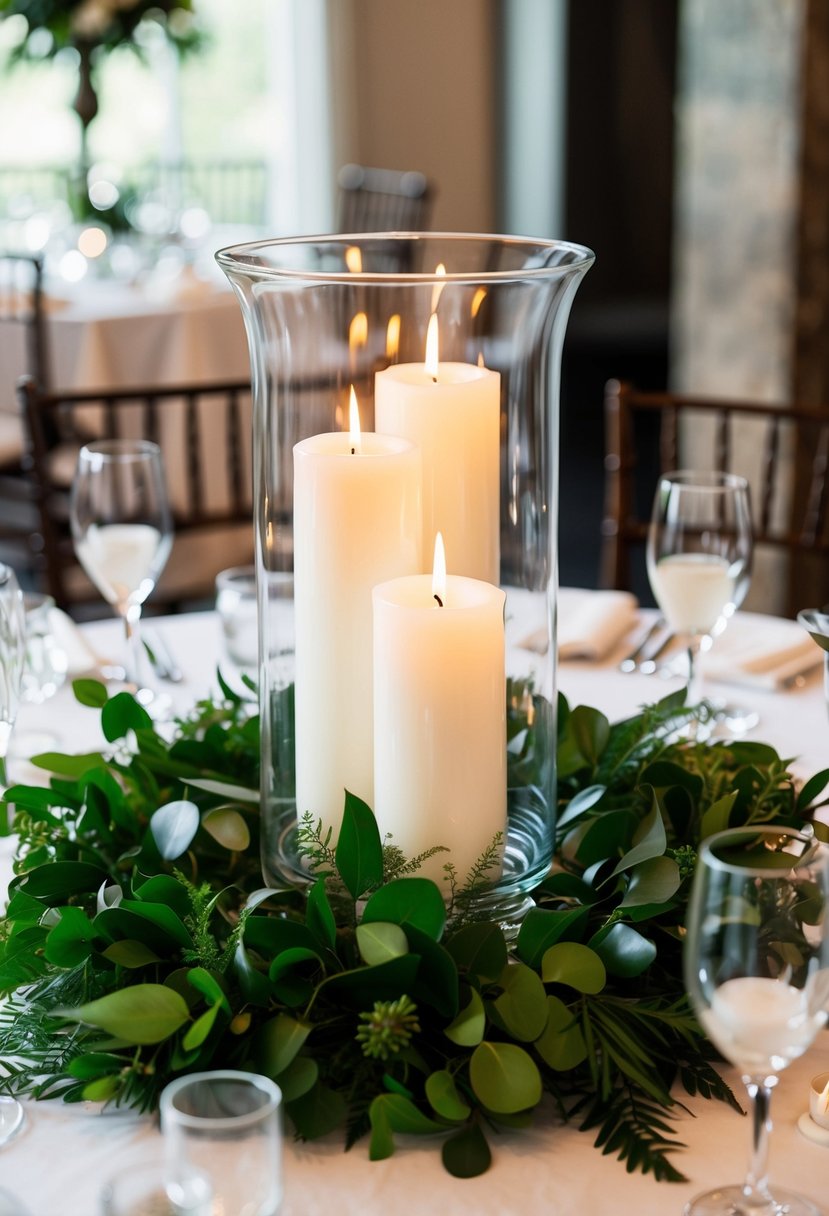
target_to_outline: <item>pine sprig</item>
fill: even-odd
[[[644,1095],[632,1084],[623,1084],[616,1088],[606,1097],[593,1100],[580,1125],[580,1130],[587,1131],[598,1128],[594,1143],[606,1155],[616,1154],[617,1159],[624,1162],[628,1173],[638,1170],[645,1174],[652,1173],[657,1181],[683,1182],[688,1180],[669,1160],[669,1155],[686,1147],[683,1143],[673,1137],[673,1130],[665,1115],[665,1105]]]

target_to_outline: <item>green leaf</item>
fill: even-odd
[[[218,807],[206,812],[201,819],[201,825],[218,844],[232,852],[242,852],[249,847],[251,838],[248,826],[242,815],[233,807]]]
[[[106,762],[102,754],[98,752],[72,755],[49,752],[30,757],[29,763],[38,768],[64,776],[76,778],[82,777],[91,769],[95,767],[104,767]]]
[[[536,907],[530,910],[525,917],[519,930],[516,946],[519,956],[528,966],[537,969],[540,965],[544,953],[549,946],[560,940],[580,940],[589,914],[588,908],[577,908],[557,910],[551,910]]]
[[[442,1148],[442,1159],[444,1167],[450,1175],[459,1178],[477,1177],[486,1172],[491,1164],[491,1151],[482,1130],[475,1122],[458,1131],[446,1140]]]
[[[104,736],[111,743],[126,736],[129,731],[153,730],[153,723],[148,713],[134,698],[129,692],[119,692],[105,702],[101,712],[101,726]]]
[[[182,1040],[182,1049],[188,1052],[194,1050],[203,1044],[213,1027],[221,1008],[221,1004],[215,1004],[207,1008],[193,1023]]]
[[[353,898],[358,899],[370,889],[381,885],[383,878],[383,860],[382,843],[374,814],[365,802],[346,791],[343,818],[335,854],[336,863],[339,874]]]
[[[657,956],[657,949],[654,943],[629,925],[619,922],[609,926],[605,926],[595,934],[588,944],[599,955],[609,974],[622,978],[630,978],[640,975],[647,969]]]
[[[417,1004],[428,1004],[444,1017],[453,1019],[459,1009],[459,979],[457,967],[452,957],[445,948],[417,926],[407,923],[404,928],[410,951],[420,958],[416,981],[409,993]]]
[[[191,949],[194,941],[189,930],[179,917],[165,904],[157,903],[141,900],[128,900],[124,899],[116,908],[110,910],[115,913],[134,913],[137,917],[151,922],[159,927],[168,937],[183,949]],[[103,914],[99,914],[95,922],[97,927],[99,919]]]
[[[187,980],[190,985],[205,998],[209,1005],[220,1006],[230,1015],[231,1009],[224,991],[216,976],[202,967],[193,967],[187,971]]]
[[[386,921],[402,926],[412,924],[436,940],[440,937],[445,923],[446,909],[439,889],[431,880],[418,877],[405,877],[393,880],[381,887],[370,896],[364,908],[362,919],[363,924],[381,921]]]
[[[110,1075],[91,1081],[83,1088],[82,1096],[85,1101],[107,1101],[117,1093],[121,1087],[122,1082],[119,1075]]]
[[[642,905],[659,904],[668,902],[681,886],[681,878],[678,866],[673,859],[665,857],[654,857],[635,866],[630,872],[630,880],[620,906],[626,908]]]
[[[336,945],[336,922],[326,894],[326,884],[324,879],[318,879],[308,891],[306,907],[306,924],[309,931],[322,943],[333,951]]]
[[[598,954],[588,946],[574,942],[559,942],[548,949],[544,954],[541,973],[544,983],[557,983],[564,984],[584,994],[596,994],[604,988],[606,981],[606,973],[604,964]]]
[[[486,922],[472,924],[450,934],[445,944],[447,951],[451,954],[460,970],[476,978],[482,982],[494,982],[502,972],[507,962],[507,947],[503,932],[498,925]]]
[[[345,1100],[341,1094],[318,1081],[310,1090],[297,1099],[286,1104],[286,1112],[293,1122],[297,1134],[300,1138],[309,1140],[318,1138],[326,1135],[335,1129],[344,1121],[347,1110]]]
[[[106,685],[99,681],[92,679],[76,679],[71,683],[76,700],[81,704],[93,708],[102,708],[108,701],[109,695]]]
[[[258,806],[260,802],[260,794],[258,790],[243,786],[213,779],[192,777],[188,777],[188,785],[212,794],[237,802]]]
[[[74,907],[60,908],[60,921],[49,931],[44,950],[46,959],[57,966],[69,968],[85,961],[92,952],[92,943],[96,936],[92,923],[81,909]]]
[[[823,769],[804,783],[797,797],[796,806],[797,812],[802,813],[824,791],[829,783],[829,769]]]
[[[106,1053],[89,1052],[71,1059],[66,1069],[67,1074],[73,1077],[85,1080],[94,1079],[118,1072],[123,1066],[123,1060],[117,1055]]]
[[[287,1014],[280,1014],[261,1026],[256,1033],[252,1046],[253,1054],[258,1070],[268,1077],[275,1078],[291,1064],[304,1044],[311,1030],[311,1026]]]
[[[310,1092],[318,1080],[319,1070],[317,1062],[312,1058],[304,1056],[298,1056],[276,1077],[282,1094],[283,1103],[291,1102]]]
[[[737,792],[730,792],[713,803],[702,815],[700,833],[702,839],[729,827],[731,812],[737,797]]]
[[[380,1160],[392,1155],[394,1148],[392,1133],[417,1134],[430,1134],[445,1130],[443,1126],[425,1115],[407,1098],[400,1094],[389,1093],[379,1095],[373,1099],[369,1108],[369,1116],[372,1132],[369,1154],[371,1160]]]
[[[435,1112],[443,1118],[455,1123],[466,1119],[471,1114],[471,1109],[466,1101],[462,1097],[452,1074],[447,1069],[440,1069],[430,1074],[427,1078],[425,1084],[425,1091],[427,1099]]]
[[[322,960],[316,952],[300,947],[282,951],[273,961],[269,969],[269,977],[273,985],[275,994],[286,1005],[292,1008],[303,1006],[310,1000],[315,986],[323,972]]]
[[[644,861],[664,855],[668,843],[657,797],[653,794],[651,807],[634,836],[634,845],[620,860],[610,876],[614,876]]]
[[[541,1078],[535,1063],[524,1049],[514,1044],[484,1041],[474,1051],[470,1059],[469,1068],[470,1081],[475,1094],[485,1107],[495,1113],[510,1114],[536,1106],[540,1100],[542,1091]]]
[[[610,735],[610,723],[606,716],[596,709],[585,706],[577,706],[570,714],[567,725],[567,729],[584,759],[593,767],[597,764],[608,742]]]
[[[158,984],[140,984],[117,990],[103,997],[74,1008],[62,1008],[54,1012],[67,1020],[82,1022],[98,1027],[126,1044],[144,1045],[158,1043],[168,1038],[189,1020],[189,1011],[182,997],[167,986]]]
[[[199,808],[190,800],[175,800],[164,805],[156,810],[150,821],[150,830],[160,855],[166,860],[175,860],[188,850],[200,825]]]
[[[357,944],[363,961],[371,966],[408,954],[409,945],[405,932],[398,925],[382,922],[358,925],[356,930]]]
[[[534,1041],[541,1033],[547,1021],[546,993],[542,982],[537,973],[522,963],[510,963],[504,970],[498,981],[505,990],[491,1003],[499,1024],[514,1038],[526,1042]]]
[[[607,786],[603,784],[594,784],[583,789],[573,796],[563,811],[558,817],[556,823],[557,831],[599,803],[607,791]]]
[[[576,1068],[587,1058],[588,1050],[581,1028],[573,1012],[557,996],[551,995],[547,997],[547,1021],[543,1032],[535,1043],[535,1048],[548,1066],[554,1070],[564,1072]]]
[[[470,989],[470,998],[468,1003],[444,1030],[446,1037],[459,1046],[472,1047],[482,1042],[486,1026],[486,1017],[484,1004],[480,993],[475,989]]]
[[[50,906],[55,906],[67,902],[70,897],[87,893],[96,893],[102,883],[107,881],[107,872],[95,865],[78,861],[56,861],[27,872],[19,887],[27,894]]]
[[[124,939],[110,944],[103,952],[103,956],[117,965],[130,969],[138,969],[144,966],[160,961],[159,956],[142,942],[128,939]]]

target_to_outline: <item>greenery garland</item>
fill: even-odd
[[[306,819],[300,839],[316,880],[306,889],[260,889],[258,810],[259,726],[252,703],[219,680],[224,700],[200,702],[167,742],[133,698],[92,681],[75,682],[77,700],[100,711],[107,752],[36,757],[33,762],[51,774],[48,788],[18,785],[6,791],[19,841],[9,902],[0,930],[0,1054],[8,1070],[0,1089],[37,1098],[94,1099],[150,1111],[170,1078],[195,1069],[233,1066],[261,1071],[278,1081],[295,1135],[311,1140],[343,1127],[347,1147],[367,1134],[372,1160],[391,1155],[396,1133],[440,1134],[443,1165],[456,1177],[478,1176],[491,1164],[488,1129],[526,1127],[546,1092],[561,1116],[594,1133],[597,1147],[660,1179],[683,1180],[669,1156],[675,1151],[673,1085],[736,1105],[683,993],[680,956],[687,894],[700,838],[729,824],[804,821],[829,783],[829,769],[797,789],[786,762],[763,743],[677,743],[677,726],[706,714],[675,694],[614,726],[596,709],[559,705],[559,805],[556,864],[511,944],[497,924],[475,920],[475,888],[458,891],[448,870],[450,900],[379,834],[369,807],[349,795],[336,848]],[[522,782],[533,762],[533,719],[525,686],[510,689],[510,766]]]

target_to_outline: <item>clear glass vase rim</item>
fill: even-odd
[[[213,1131],[242,1130],[259,1124],[279,1109],[282,1101],[282,1090],[271,1079],[259,1074],[235,1070],[216,1070],[206,1072],[187,1074],[169,1083],[162,1092],[160,1102],[162,1121],[166,1112],[179,1126],[192,1130]],[[262,1105],[241,1114],[224,1116],[194,1115],[181,1110],[176,1104],[181,1091],[195,1084],[213,1083],[219,1081],[245,1085],[258,1091],[263,1097]]]
[[[704,471],[684,469],[679,469],[660,474],[660,483],[670,483],[686,489],[724,490],[733,489],[748,489],[750,485],[746,477],[735,473],[722,471]]]
[[[562,240],[497,234],[432,231],[393,231],[324,234],[271,238],[228,246],[216,251],[215,259],[226,274],[234,273],[254,280],[326,283],[438,284],[457,283],[494,284],[500,282],[553,280],[589,269],[595,260],[595,253],[586,246]],[[392,272],[338,270],[326,271],[254,264],[251,260],[263,251],[315,246],[385,244],[405,241],[500,244],[506,247],[533,249],[550,253],[557,251],[572,253],[573,260],[563,264],[495,270],[469,270],[440,273],[436,271]]]
[[[710,868],[750,878],[775,879],[787,872],[797,871],[811,864],[822,854],[825,858],[829,853],[827,846],[816,837],[796,828],[778,825],[747,825],[723,830],[708,837],[700,846],[699,857]],[[760,836],[772,838],[786,836],[807,846],[801,857],[791,855],[792,864],[789,871],[779,870],[728,861],[717,855],[714,850],[730,841],[754,838]]]
[[[149,440],[127,439],[95,440],[85,445],[80,449],[79,458],[87,459],[94,457],[100,459],[124,461],[124,462],[159,456],[161,451],[159,445]]]

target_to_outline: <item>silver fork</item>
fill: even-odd
[[[625,673],[634,672],[639,666],[639,661],[646,650],[653,637],[665,627],[665,623],[661,618],[657,618],[651,624],[640,639],[635,649],[619,663],[619,670]]]

